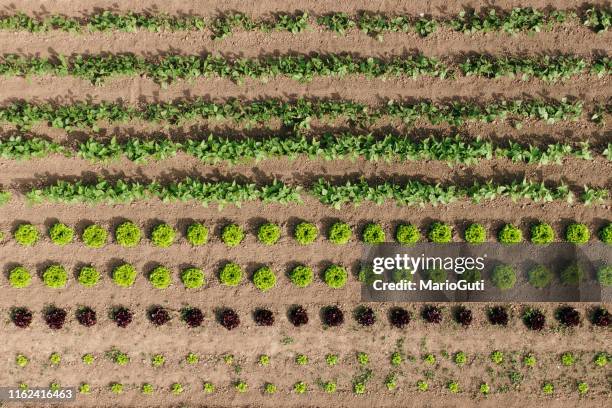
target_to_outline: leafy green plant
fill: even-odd
[[[469,268],[471,269],[466,269],[462,275],[461,274],[461,278],[467,282],[472,283],[478,282],[482,279],[481,272],[480,270],[473,268]]]
[[[499,232],[498,237],[499,242],[503,244],[516,244],[522,242],[523,238],[522,231],[517,227],[511,224],[505,224]]]
[[[276,393],[277,389],[277,386],[271,383],[266,383],[264,386],[264,392],[267,394],[272,394]]]
[[[89,353],[82,355],[81,360],[82,362],[87,365],[91,365],[93,364],[95,360],[95,356],[93,354]]]
[[[203,385],[203,389],[206,394],[209,394],[214,393],[215,389],[215,386],[210,382],[205,382]]]
[[[31,275],[29,271],[25,267],[21,266],[16,266],[10,271],[8,276],[10,285],[15,288],[25,288],[31,285]]]
[[[148,275],[148,280],[155,288],[160,289],[165,289],[171,285],[172,281],[171,274],[169,269],[165,267],[160,265],[151,270]]]
[[[418,390],[424,392],[428,390],[428,383],[424,380],[418,380],[416,385]]]
[[[259,365],[264,366],[264,367],[269,365],[270,363],[270,356],[264,354],[259,356],[258,361]]]
[[[59,353],[53,352],[49,357],[49,363],[54,366],[56,366],[60,364],[61,360],[61,356]]]
[[[328,366],[334,366],[338,364],[338,356],[335,354],[327,354],[325,357],[325,361]]]
[[[242,269],[238,264],[231,262],[227,262],[223,267],[220,272],[219,277],[221,283],[230,286],[237,286],[241,282],[243,274]]]
[[[486,383],[481,383],[479,390],[481,394],[486,396],[487,395],[490,393],[490,386],[485,382]]]
[[[260,291],[265,292],[272,288],[276,285],[276,276],[270,267],[264,266],[255,271],[253,278],[253,283]]]
[[[328,238],[332,243],[340,245],[346,244],[350,239],[352,235],[351,227],[347,224],[343,222],[336,222],[328,229]]]
[[[542,385],[542,392],[546,395],[552,395],[554,392],[554,385],[552,384],[553,383],[547,382]]]
[[[312,283],[313,279],[313,272],[311,268],[307,266],[301,265],[297,265],[299,266],[294,267],[289,274],[290,279],[293,284],[298,287],[303,288],[308,286]]]
[[[599,233],[599,237],[601,241],[607,244],[612,244],[612,223],[610,223],[603,227],[602,227]]]
[[[455,364],[460,367],[466,364],[467,360],[467,356],[464,352],[460,351],[456,353],[455,354],[453,359]]]
[[[577,223],[574,223],[567,226],[565,236],[566,240],[571,243],[576,244],[584,244],[589,241],[590,237],[590,231],[586,225]]]
[[[115,382],[109,385],[109,388],[112,393],[118,395],[123,393],[124,388],[123,384]]]
[[[473,223],[468,226],[465,230],[464,237],[467,242],[471,244],[480,244],[485,242],[487,237],[487,233],[485,227],[477,223]]]
[[[541,289],[549,286],[553,279],[553,274],[548,268],[543,265],[536,265],[528,271],[528,280],[531,285],[536,288]]]
[[[428,354],[423,357],[423,360],[426,364],[430,365],[434,365],[436,362],[436,357],[432,354]]]
[[[39,238],[39,232],[37,228],[31,224],[21,224],[16,229],[13,234],[14,238],[20,245],[25,246],[30,246],[35,245]]]
[[[439,268],[435,268],[433,269],[425,270],[424,273],[426,278],[431,281],[435,283],[441,283],[446,281],[447,277],[447,273],[445,269]]]
[[[167,224],[162,223],[154,227],[151,233],[151,241],[155,246],[165,248],[170,246],[174,241],[176,233],[172,227]]]
[[[142,394],[145,395],[151,395],[154,391],[154,387],[152,384],[148,383],[143,383],[145,384],[142,384],[140,389]]]
[[[437,28],[437,24],[435,21],[424,18],[421,18],[415,22],[415,30],[417,34],[422,37],[426,37],[435,32]]]
[[[113,269],[112,276],[113,281],[119,286],[124,287],[130,287],[134,284],[137,274],[136,269],[131,265],[126,263],[121,265],[117,266]]]
[[[363,394],[365,393],[366,389],[366,384],[363,382],[354,382],[353,387],[353,392],[358,395]]]
[[[601,265],[597,270],[597,280],[601,286],[612,286],[612,265]]]
[[[400,365],[402,363],[403,359],[401,353],[396,351],[397,352],[393,352],[390,359],[391,365],[396,367]]]
[[[108,352],[107,353],[107,357],[114,363],[120,366],[124,366],[128,364],[130,362],[130,358],[127,354],[122,352],[117,349],[113,349]]]
[[[124,247],[134,247],[140,242],[141,238],[141,230],[137,225],[130,221],[125,221],[118,226],[115,231],[115,239],[118,244]]]
[[[411,245],[420,241],[421,235],[420,230],[415,226],[411,224],[401,224],[397,226],[396,231],[395,237],[398,243],[405,245]]]
[[[513,288],[517,280],[515,271],[513,267],[509,265],[497,265],[493,270],[491,274],[491,280],[494,285],[498,288],[502,290],[508,290]]]
[[[598,9],[593,7],[586,10],[584,15],[583,20],[584,25],[589,27],[596,32],[600,33],[608,30],[612,24],[612,16],[610,12],[606,9]]]
[[[206,282],[204,274],[202,270],[194,267],[184,269],[181,273],[181,280],[185,287],[189,289],[193,289],[198,288],[205,284]]]
[[[385,242],[385,233],[382,227],[377,224],[371,223],[366,225],[362,233],[362,238],[364,243],[372,245],[381,244]]]
[[[322,385],[325,392],[329,394],[332,394],[336,392],[337,386],[335,382],[333,381],[327,381],[329,382],[324,382]]]
[[[606,352],[600,352],[595,355],[593,362],[598,367],[604,367],[607,365],[609,358]]]
[[[580,381],[576,384],[576,385],[578,393],[581,395],[585,395],[588,392],[589,388],[588,384],[586,382]]]
[[[434,222],[430,227],[428,233],[428,237],[431,242],[438,243],[448,243],[452,241],[452,227],[446,224],[438,222]]]
[[[452,393],[457,393],[460,391],[459,384],[458,382],[453,380],[454,381],[449,381],[446,385],[447,389]]]
[[[584,270],[577,262],[571,263],[562,270],[560,275],[561,283],[568,286],[575,286],[579,285],[582,281],[584,277]]]
[[[504,360],[504,355],[502,351],[497,350],[493,352],[492,352],[490,356],[491,361],[495,364],[500,365]]]
[[[192,365],[199,363],[199,356],[196,354],[192,352],[190,352],[185,356],[185,360],[187,364]]]
[[[160,354],[156,354],[151,357],[151,365],[156,368],[162,367],[165,363],[166,360],[164,356]]]
[[[566,352],[562,354],[560,359],[562,364],[567,367],[568,366],[573,366],[576,360],[575,356],[570,352]]]
[[[63,246],[67,244],[72,242],[74,234],[74,230],[66,225],[61,223],[55,223],[49,230],[49,235],[53,243],[57,245]]]
[[[363,366],[363,365],[367,365],[369,363],[370,359],[368,354],[364,352],[358,352],[356,358],[358,363]]]
[[[108,235],[107,231],[99,225],[93,224],[85,228],[81,237],[85,245],[92,248],[101,248],[106,244]]]
[[[248,385],[246,382],[239,380],[234,384],[235,388],[238,392],[243,393],[247,391],[248,389]]]
[[[200,223],[194,223],[189,225],[187,229],[186,236],[188,242],[193,246],[200,246],[206,244],[208,241],[208,237],[209,231],[207,227]]]
[[[258,228],[258,232],[257,237],[260,242],[266,245],[272,245],[276,243],[280,239],[281,233],[280,227],[278,225],[271,223],[265,223]]]
[[[348,274],[346,270],[343,266],[337,265],[329,265],[324,272],[324,280],[327,285],[332,288],[336,289],[344,287],[346,283],[348,278]]]
[[[223,242],[229,247],[234,247],[240,244],[244,238],[244,233],[242,228],[236,224],[228,224],[223,228],[221,236]]]
[[[295,356],[295,361],[297,365],[307,365],[309,362],[309,357],[303,354],[299,354]]]
[[[398,384],[398,378],[396,374],[394,373],[389,373],[385,378],[384,383],[386,388],[390,391],[392,391],[396,389]]]
[[[9,202],[11,198],[11,194],[10,192],[2,191],[0,189],[0,206],[2,206]]]
[[[307,392],[308,391],[308,387],[306,383],[302,381],[298,381],[300,382],[296,382],[293,386],[293,389],[296,394],[303,394]]]
[[[21,354],[18,354],[15,359],[15,362],[17,366],[23,368],[27,366],[29,362],[29,359],[25,356]]]
[[[317,227],[312,223],[306,222],[302,222],[297,224],[294,230],[294,237],[300,245],[306,245],[310,244],[315,241],[317,237],[319,232]]]
[[[535,366],[537,362],[536,358],[532,353],[528,353],[530,354],[525,355],[523,359],[523,364],[527,367],[531,368],[535,367]]]
[[[535,244],[548,244],[553,241],[555,236],[553,228],[548,224],[544,223],[540,223],[532,226],[530,230],[531,237],[531,241]]]
[[[65,286],[67,282],[68,278],[67,272],[63,266],[55,264],[56,265],[51,265],[46,268],[42,275],[43,281],[47,287],[54,288],[61,288]]]
[[[91,393],[91,388],[90,384],[84,383],[83,383],[79,385],[79,392],[80,394],[87,395]]]

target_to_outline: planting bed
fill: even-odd
[[[523,242],[612,245],[612,171],[610,6],[604,2],[497,1],[493,10],[477,2],[267,1],[133,1],[13,2],[0,0],[0,315],[0,387],[77,387],[77,407],[244,407],[552,406],[608,406],[611,396],[612,336],[608,303],[473,303],[469,304],[361,303],[362,261],[368,242],[505,242],[520,229]],[[586,276],[610,291],[612,270],[602,265],[597,276]],[[551,271],[553,282],[566,282],[561,271]]]

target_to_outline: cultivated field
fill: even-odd
[[[77,387],[76,407],[321,407],[498,406],[604,407],[612,404],[612,342],[610,304],[512,303],[431,304],[361,303],[361,285],[371,277],[359,264],[368,246],[386,242],[464,242],[612,244],[611,20],[609,2],[541,1],[454,2],[444,1],[242,1],[10,1],[0,0],[0,293],[0,387]],[[612,287],[612,267],[603,265],[585,276],[569,265],[567,269],[515,274],[517,284],[544,286],[552,281],[569,285],[588,280]]]

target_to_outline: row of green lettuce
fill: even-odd
[[[508,264],[497,265],[486,274],[493,286],[503,291],[511,290],[515,287],[522,273],[525,279],[534,288],[543,289],[551,286],[558,277],[560,283],[565,286],[577,286],[592,280],[588,272],[578,263],[569,263],[556,272],[541,264],[531,266],[523,272],[522,268]],[[283,275],[270,266],[260,265],[253,272],[238,263],[227,260],[218,270],[216,276],[220,284],[231,287],[241,285],[247,277],[259,291],[266,292],[277,287],[279,276]],[[174,273],[170,267],[160,264],[145,270],[141,274],[132,264],[122,261],[111,269],[109,276],[118,287],[131,288],[142,274],[153,288],[164,290],[172,286],[175,280]],[[317,275],[329,288],[338,289],[345,287],[349,280],[349,270],[343,264],[330,264],[316,274],[310,266],[299,264],[291,267],[286,273],[289,280],[298,288],[305,288],[313,283]],[[418,272],[423,279],[436,283],[445,283],[455,275],[457,279],[473,283],[480,282],[484,277],[484,273],[476,268],[467,269],[459,275],[441,268],[434,268]],[[64,288],[69,284],[70,274],[67,267],[53,262],[40,272],[39,276],[46,287],[54,289]],[[36,275],[23,265],[13,265],[6,275],[10,286],[17,289],[23,289],[31,286]],[[179,277],[184,287],[190,289],[199,288],[207,284],[206,272],[196,267],[188,267],[181,270]],[[91,287],[98,285],[103,276],[94,265],[81,266],[75,273],[76,279],[82,286]],[[601,286],[612,287],[612,265],[599,265],[595,272],[595,279]],[[391,281],[397,283],[414,280],[415,274],[409,269],[397,269],[392,271]],[[376,280],[381,280],[381,276],[364,267],[357,278],[370,287]]]
[[[452,225],[441,222],[432,222],[425,231],[411,223],[400,223],[395,228],[392,239],[403,245],[412,245],[420,242],[449,243],[458,240],[458,234],[465,242],[476,245],[491,241],[491,232],[481,223],[472,223],[465,227],[461,233]],[[122,247],[129,248],[139,245],[145,238],[142,228],[132,221],[124,221],[112,228],[114,242]],[[167,248],[176,243],[179,238],[179,231],[174,227],[166,223],[158,223],[145,234],[154,247]],[[528,241],[534,244],[543,245],[551,244],[559,239],[555,230],[549,223],[539,221],[531,223],[529,227]],[[337,245],[344,245],[353,240],[357,227],[342,221],[337,221],[327,227],[325,238],[330,242]],[[82,242],[89,248],[101,248],[107,245],[110,239],[108,230],[99,224],[90,224],[81,231],[80,236]],[[322,235],[319,229],[313,222],[301,221],[293,227],[290,234],[299,245],[310,245]],[[229,248],[240,246],[248,236],[244,227],[234,223],[227,223],[219,229],[219,239]],[[591,230],[586,224],[574,222],[566,226],[562,234],[562,240],[577,245],[582,245],[592,241]],[[29,247],[38,243],[44,237],[35,225],[28,223],[22,223],[16,227],[12,233],[13,239],[20,245]],[[365,244],[376,245],[391,241],[384,225],[370,221],[361,230],[359,239]],[[193,222],[183,231],[185,240],[194,248],[207,244],[212,237],[209,227],[199,222]],[[269,222],[259,223],[255,234],[259,243],[270,246],[277,244],[283,235],[281,225]],[[47,235],[54,244],[61,246],[73,243],[76,239],[75,229],[61,222],[57,222],[48,228]],[[507,245],[518,244],[525,241],[523,229],[512,224],[504,224],[497,232],[496,237],[499,242]],[[612,244],[612,224],[608,223],[598,230],[596,235],[604,244]]]

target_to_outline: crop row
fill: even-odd
[[[365,125],[370,124],[383,117],[398,119],[407,124],[413,124],[417,119],[425,120],[432,124],[460,125],[468,121],[491,122],[500,119],[512,118],[541,120],[551,124],[563,120],[578,120],[583,113],[583,101],[570,102],[564,98],[559,101],[527,100],[508,100],[478,104],[470,102],[435,103],[426,99],[412,103],[389,100],[378,107],[347,100],[303,99],[288,101],[273,99],[250,101],[231,99],[225,102],[213,102],[198,98],[189,100],[145,104],[136,106],[105,102],[97,104],[78,102],[68,105],[54,105],[47,103],[13,102],[0,108],[0,123],[10,123],[24,130],[39,122],[69,131],[81,128],[90,128],[97,131],[99,122],[116,123],[132,120],[142,120],[148,122],[173,124],[200,119],[221,121],[228,120],[247,125],[269,122],[274,119],[280,120],[283,125],[298,129],[308,129],[312,119],[334,119],[343,118],[351,123]]]
[[[167,84],[179,79],[192,79],[200,77],[213,77],[228,78],[240,84],[245,78],[266,80],[273,77],[285,76],[303,82],[309,81],[316,77],[343,77],[349,75],[362,75],[371,78],[431,76],[441,78],[454,78],[456,70],[467,76],[482,76],[488,78],[498,78],[504,76],[519,76],[525,80],[533,77],[547,81],[566,79],[588,72],[601,77],[612,73],[612,63],[608,57],[600,57],[591,61],[573,56],[550,56],[531,58],[506,56],[474,55],[460,60],[453,64],[446,64],[435,58],[426,57],[422,54],[384,59],[337,54],[316,54],[310,55],[272,56],[255,59],[230,59],[219,56],[172,55],[146,59],[132,54],[110,55],[79,55],[69,56],[57,55],[52,59],[37,57],[25,57],[9,54],[0,61],[0,76],[24,76],[39,75],[72,76],[89,80],[95,84],[100,84],[108,78],[115,76],[147,76],[162,84]]]
[[[374,245],[390,242],[394,239],[398,244],[409,245],[427,241],[441,244],[452,242],[457,233],[452,225],[440,222],[432,222],[425,231],[411,223],[398,223],[392,235],[380,224],[370,221],[360,230],[360,240],[365,244]],[[144,236],[141,227],[131,221],[126,220],[112,227],[114,242],[123,247],[133,247],[142,243]],[[152,245],[161,248],[167,248],[177,242],[178,236],[177,229],[166,223],[157,223],[146,234]],[[80,238],[85,245],[91,248],[101,248],[109,243],[109,231],[98,224],[88,224],[80,233]],[[338,220],[327,227],[325,238],[330,242],[337,245],[343,245],[353,240],[354,232],[357,228]],[[557,241],[556,232],[551,225],[544,222],[531,222],[529,229],[529,242],[542,246]],[[299,245],[310,245],[319,238],[320,230],[313,222],[301,221],[288,232]],[[183,230],[184,237],[191,246],[197,247],[207,244],[213,238],[209,227],[199,222],[193,222]],[[38,227],[28,223],[21,223],[12,232],[13,237],[18,244],[24,246],[32,246],[38,243],[42,237]],[[255,233],[258,242],[265,245],[276,245],[283,235],[281,225],[269,222],[260,222]],[[229,248],[241,245],[247,236],[243,227],[234,223],[225,223],[219,230],[219,238]],[[76,234],[73,228],[61,222],[57,222],[49,227],[47,234],[52,242],[60,247],[74,242]],[[567,242],[579,245],[592,241],[590,228],[584,224],[573,222],[566,226],[562,238]],[[464,241],[473,244],[480,244],[490,241],[491,237],[485,226],[478,223],[472,223],[462,229],[461,236]],[[515,244],[524,242],[524,234],[522,229],[512,224],[504,224],[497,232],[496,237],[499,242],[505,244]],[[607,223],[598,232],[598,237],[603,243],[612,244],[612,223]]]
[[[567,263],[556,275],[546,265],[536,265],[525,271],[526,280],[535,288],[540,289],[550,287],[557,275],[564,286],[578,286],[586,281],[593,281],[582,266],[577,263]],[[503,291],[514,288],[522,271],[512,265],[503,264],[495,267],[487,276],[493,286]],[[43,269],[39,274],[46,287],[55,289],[67,287],[69,279],[68,270],[60,264],[52,264]],[[349,271],[342,264],[330,264],[318,273],[323,282],[333,289],[343,288],[349,280]],[[231,261],[223,264],[217,274],[218,281],[225,286],[234,287],[242,284],[247,274],[243,266]],[[168,288],[174,284],[173,272],[166,266],[157,263],[157,266],[148,268],[143,274],[153,287],[162,290]],[[255,287],[262,292],[266,292],[277,286],[278,272],[267,266],[260,266],[250,273],[250,278]],[[131,288],[139,277],[138,271],[131,264],[123,263],[112,268],[110,275],[117,287]],[[297,265],[289,268],[286,273],[293,285],[299,288],[306,288],[314,282],[315,274],[309,265]],[[199,288],[207,284],[206,274],[200,268],[188,267],[181,271],[179,275],[182,283],[187,289]],[[8,281],[12,287],[20,289],[29,287],[32,283],[32,273],[22,265],[12,266],[8,273]],[[86,287],[96,286],[101,279],[101,274],[93,265],[78,267],[75,274],[79,283]],[[433,268],[419,272],[424,281],[430,281],[434,283],[445,283],[450,279],[446,270]],[[595,277],[600,286],[612,286],[612,265],[602,265],[597,269]],[[472,283],[480,282],[484,277],[478,269],[465,269],[457,279]],[[367,267],[363,267],[357,278],[369,287],[382,277],[374,273]],[[396,283],[413,282],[414,276],[410,270],[395,270],[391,280]]]
[[[25,138],[21,135],[0,139],[0,158],[23,160],[46,157],[53,154],[59,154],[69,157],[77,156],[93,162],[106,162],[124,157],[136,163],[143,164],[150,160],[163,160],[173,157],[180,151],[208,164],[214,164],[225,161],[234,164],[251,160],[259,161],[283,157],[293,160],[301,156],[307,156],[311,159],[335,160],[364,158],[369,161],[401,161],[437,160],[453,164],[475,165],[482,160],[505,158],[517,163],[544,165],[561,164],[564,159],[571,157],[591,161],[596,154],[612,162],[612,142],[599,149],[593,149],[587,141],[577,144],[557,143],[540,146],[530,144],[526,145],[511,141],[497,144],[480,138],[470,139],[459,136],[438,138],[432,137],[417,140],[405,135],[389,134],[383,137],[376,137],[371,134],[327,134],[310,137],[299,134],[281,137],[277,136],[262,138],[251,137],[239,138],[228,138],[210,134],[200,139],[188,139],[180,142],[165,138],[142,139],[130,138],[120,142],[114,137],[106,141],[91,137],[75,146],[62,144],[38,137]]]
[[[244,380],[238,379],[232,381],[225,387],[206,381],[200,382],[196,387],[188,383],[176,382],[164,387],[160,387],[147,382],[137,384],[114,381],[97,388],[86,382],[81,382],[77,388],[79,394],[87,396],[93,392],[107,391],[118,396],[126,392],[138,392],[145,396],[156,394],[168,393],[174,396],[179,396],[187,392],[202,392],[207,395],[220,391],[227,393],[230,389],[240,394],[248,392],[254,389],[259,393],[270,397],[278,393],[302,395],[312,392],[318,392],[333,395],[339,392],[351,392],[357,396],[366,394],[373,375],[372,370],[361,366],[361,373],[355,376],[347,386],[342,385],[337,378],[324,380],[318,377],[314,385],[300,380],[284,390],[272,382],[268,381],[255,388]],[[420,393],[441,391],[455,395],[459,393],[471,394],[474,399],[487,397],[491,394],[506,394],[511,388],[507,385],[494,386],[485,381],[481,381],[475,389],[465,385],[466,381],[452,378],[441,384],[426,375],[432,372],[426,369],[424,377],[414,383],[402,385],[403,389],[409,392],[420,392]],[[555,380],[549,379],[540,383],[537,392],[546,397],[560,394],[559,389],[568,389],[573,393],[577,392],[579,397],[586,397],[590,390],[589,384],[581,380],[574,381],[570,388],[568,378],[564,376]],[[389,392],[395,392],[399,386],[401,374],[392,371],[385,376],[383,384]],[[56,380],[49,384],[50,395],[56,398],[66,398],[67,393]],[[508,377],[514,387],[518,388],[524,377],[519,371],[509,371]],[[536,361],[532,353],[525,355],[523,363],[527,368],[530,361]],[[28,383],[22,382],[17,385],[23,394],[27,396]],[[536,391],[522,386],[520,392],[529,392],[533,396]],[[601,353],[600,359],[607,358],[605,353]],[[235,369],[242,370],[239,365]]]
[[[293,352],[283,353],[276,353],[272,356],[265,354],[261,354],[255,357],[249,356],[236,356],[232,354],[208,354],[204,355],[191,352],[178,358],[159,353],[141,353],[148,358],[136,359],[116,347],[114,347],[102,353],[86,353],[79,357],[80,362],[87,366],[99,365],[103,359],[119,367],[137,364],[141,364],[155,368],[164,368],[171,364],[194,366],[205,360],[207,364],[215,365],[220,363],[231,366],[239,362],[250,363],[260,367],[267,367],[275,361],[290,361],[299,366],[317,365],[321,368],[356,364],[362,367],[367,366],[380,357],[379,354],[374,357],[363,351],[343,354],[328,353],[323,358],[317,359],[302,353]],[[492,364],[501,368],[521,361],[523,366],[534,369],[546,367],[547,362],[561,363],[565,367],[577,366],[579,362],[599,368],[605,367],[612,357],[605,352],[589,353],[577,351],[568,351],[560,354],[554,353],[540,353],[506,350],[507,351],[495,350],[490,353],[466,353],[460,350],[450,353],[444,350],[439,353],[423,352],[418,356],[405,352],[402,345],[396,345],[395,351],[388,353],[384,359],[391,367],[398,368],[408,365],[436,368],[448,361],[458,368]],[[44,366],[59,367],[64,365],[64,356],[57,352],[52,352],[43,363]],[[22,354],[17,354],[15,361],[16,367],[25,368],[39,361]]]
[[[400,184],[385,182],[372,185],[363,180],[336,185],[321,178],[309,187],[287,185],[277,180],[265,185],[258,185],[251,183],[203,181],[191,178],[187,178],[181,181],[162,185],[158,182],[144,183],[120,180],[113,182],[101,179],[94,183],[80,181],[72,182],[61,180],[52,185],[40,188],[35,188],[26,193],[27,200],[34,204],[46,202],[101,204],[126,203],[157,198],[165,202],[197,202],[203,205],[217,204],[220,208],[230,204],[238,206],[247,201],[260,201],[266,204],[273,203],[286,205],[303,203],[302,190],[325,205],[338,209],[347,204],[359,205],[365,202],[371,202],[380,205],[386,202],[395,202],[398,206],[413,205],[444,205],[461,200],[470,200],[475,203],[502,198],[509,198],[514,201],[525,200],[540,202],[565,201],[569,203],[576,201],[576,196],[565,183],[549,187],[543,182],[536,182],[525,179],[505,184],[475,181],[473,185],[468,187],[425,183],[418,180],[413,180]],[[609,191],[605,188],[595,188],[584,186],[579,196],[580,201],[585,205],[605,203],[609,196]]]
[[[200,327],[204,322],[206,316],[200,308],[186,305],[179,310],[173,310],[157,305],[152,305],[146,309],[144,314],[149,322],[155,326],[163,326],[178,318],[189,328]],[[612,322],[612,316],[604,306],[597,306],[589,309],[585,320],[577,310],[571,306],[563,305],[556,309],[554,316],[558,323],[558,327],[565,328],[584,327],[587,319],[593,326],[608,327]],[[435,305],[424,305],[419,308],[416,318],[420,317],[425,324],[438,325],[447,319],[452,321],[457,328],[470,326],[476,317],[472,310],[463,306],[455,306],[451,310]],[[520,312],[519,317],[528,329],[538,331],[548,328],[555,330],[551,323],[546,324],[546,313],[536,307],[526,306]],[[384,317],[393,328],[406,329],[415,319],[414,313],[401,307],[391,307],[383,313]],[[331,305],[320,308],[314,315],[319,316],[324,327],[333,327],[342,326],[345,322],[345,313],[339,306]],[[49,304],[41,312],[42,318],[51,329],[58,330],[64,327],[68,316],[68,310]],[[490,324],[503,327],[507,326],[513,318],[512,312],[508,307],[501,305],[486,307],[483,313]],[[214,320],[229,331],[241,325],[240,315],[232,308],[216,308],[211,314]],[[120,328],[125,328],[133,322],[135,315],[133,310],[120,305],[109,307],[104,314]],[[370,306],[358,306],[348,314],[361,326],[370,327],[380,322],[381,318]],[[28,328],[33,320],[34,313],[26,307],[12,307],[9,311],[9,318],[17,328]],[[287,320],[296,327],[307,325],[310,320],[310,313],[304,306],[294,305],[287,309],[286,316]],[[76,321],[87,328],[98,324],[98,313],[89,306],[78,306],[74,313]],[[249,314],[258,326],[273,326],[278,320],[274,312],[260,307]]]
[[[493,368],[513,368],[508,374],[512,383],[517,385],[524,380],[517,363],[532,372],[549,367],[549,364],[560,364],[566,369],[582,367],[600,371],[604,371],[612,356],[605,352],[590,353],[566,351],[560,354],[554,353],[539,354],[531,352],[494,350],[490,354],[478,353],[467,353],[461,350],[450,353],[444,350],[438,354],[424,352],[418,357],[405,352],[400,344],[385,359],[393,370],[399,370],[405,366],[422,367],[428,371],[441,368],[447,361],[458,369],[486,365],[490,375],[495,376]],[[372,357],[367,352],[359,351],[344,356],[334,353],[329,353],[319,360],[302,353],[291,352],[289,356],[277,353],[273,355],[261,354],[254,359],[249,356],[245,358],[231,354],[215,355],[202,355],[192,352],[181,357],[178,364],[195,367],[205,358],[208,364],[217,364],[222,363],[235,369],[237,374],[243,369],[239,364],[250,363],[263,368],[279,362],[286,363],[288,359],[298,366],[319,365],[319,375],[327,367],[356,364],[362,370],[369,371],[368,379],[372,376],[370,368],[379,356]],[[86,367],[96,365],[103,359],[118,367],[132,366],[138,363],[133,356],[114,347],[103,353],[85,353],[79,358]],[[154,354],[147,353],[147,357],[139,363],[161,370],[175,360],[161,353]],[[384,379],[384,384],[389,391],[397,389],[401,373],[392,371]],[[45,366],[58,367],[63,365],[63,356],[57,352],[52,352]],[[15,365],[21,368],[31,366],[32,362],[25,354],[18,354],[15,358]],[[477,388],[481,394],[486,395],[493,392],[504,392],[502,386],[494,390],[485,382],[481,382]],[[582,396],[588,392],[588,383],[578,382],[571,388]],[[364,393],[366,380],[353,382],[353,393],[358,394]],[[308,391],[308,385],[301,381],[293,385],[293,392],[300,394]],[[178,395],[186,389],[182,383],[175,383],[167,389],[173,394]],[[143,394],[148,395],[156,390],[152,384],[145,383],[137,387]],[[262,393],[273,394],[278,391],[274,384],[268,382],[262,388]],[[240,392],[248,391],[247,383],[240,380],[231,384]],[[114,393],[122,393],[124,389],[123,384],[111,383],[108,389]],[[79,393],[90,394],[94,388],[83,382],[79,387]],[[203,382],[203,391],[208,394],[215,392],[215,386],[209,382]],[[416,382],[416,390],[427,391],[429,387],[425,379]],[[331,392],[330,386],[319,379],[316,384],[327,392]],[[433,376],[425,375],[426,379],[433,380]],[[118,390],[117,385],[122,385]]]
[[[568,21],[576,20],[597,32],[607,31],[611,24],[611,14],[607,8],[590,8],[582,12],[577,12],[570,10],[556,10],[549,12],[528,7],[500,12],[493,9],[484,9],[479,13],[472,10],[463,11],[453,18],[436,18],[424,16],[394,15],[386,15],[364,12],[353,16],[338,12],[321,15],[312,20],[306,11],[289,14],[279,13],[268,19],[255,20],[242,13],[230,13],[208,20],[200,16],[174,16],[131,13],[120,14],[109,11],[100,12],[81,19],[68,17],[61,15],[53,15],[45,18],[31,17],[23,13],[0,17],[0,29],[11,30],[24,30],[32,32],[44,32],[52,29],[75,33],[86,30],[92,32],[117,30],[131,32],[138,30],[158,31],[200,31],[208,28],[216,39],[226,38],[236,29],[261,32],[284,31],[295,33],[304,32],[316,25],[322,28],[344,35],[348,30],[355,28],[382,41],[382,35],[387,32],[404,32],[414,31],[423,38],[435,32],[440,24],[458,32],[467,33],[501,31],[511,34],[522,32],[538,32],[551,29]]]

